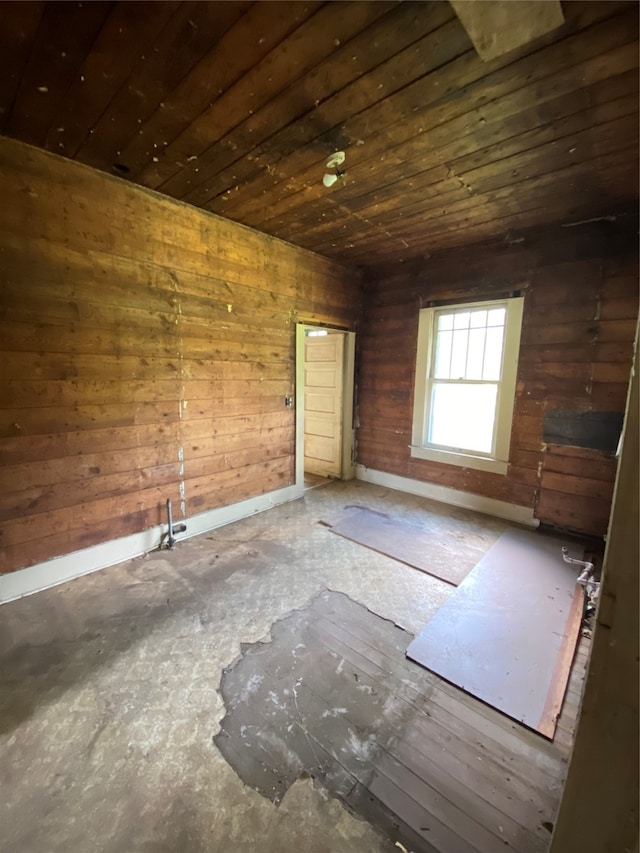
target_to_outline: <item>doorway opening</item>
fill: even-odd
[[[319,485],[331,479],[352,480],[356,473],[353,456],[354,440],[353,413],[354,409],[355,333],[319,326],[296,324],[296,485],[300,491]]]

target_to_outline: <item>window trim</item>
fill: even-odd
[[[421,309],[419,315],[414,396],[412,440],[410,447],[412,457],[501,474],[506,474],[508,470],[513,413],[514,407],[524,301],[524,296],[475,301]],[[498,383],[498,398],[496,408],[495,441],[495,452],[491,454],[475,453],[463,450],[447,449],[429,444],[425,441],[427,430],[429,393],[433,379],[427,373],[433,362],[433,350],[435,342],[435,318],[438,312],[448,309],[459,311],[477,308],[488,308],[506,306],[506,314],[502,376]]]

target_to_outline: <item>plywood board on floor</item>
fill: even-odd
[[[564,544],[578,557],[575,546],[556,538],[516,529],[506,531],[408,647],[407,656],[490,705],[548,737],[553,737],[567,682],[582,617],[583,591],[576,583],[576,568],[563,562],[561,549]]]
[[[456,562],[454,556],[446,563],[436,563],[429,557],[433,547],[432,536],[416,526],[407,524],[365,507],[352,506],[347,508],[336,517],[322,522],[334,533],[438,578],[454,585],[460,584],[469,570]]]

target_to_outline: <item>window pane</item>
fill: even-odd
[[[502,308],[498,308],[492,309],[488,311],[488,326],[503,326],[505,321],[505,316],[506,310],[503,306]]]
[[[431,409],[428,439],[430,443],[452,448],[487,453],[491,453],[497,394],[497,385],[493,384],[474,385],[434,383],[432,393]]]
[[[469,325],[470,312],[466,311],[467,312],[459,312],[454,315],[454,329],[467,329]]]
[[[486,380],[499,380],[501,377],[502,357],[503,337],[504,329],[501,327],[489,327],[486,332],[486,341],[483,374],[482,378]]]
[[[468,330],[458,330],[453,332],[453,341],[451,359],[450,378],[456,379],[465,378],[467,355]]]
[[[445,379],[450,377],[449,369],[450,363],[452,340],[453,333],[449,331],[439,331],[437,336],[436,351],[434,374],[435,378]]]
[[[465,378],[480,380],[483,378],[483,359],[484,351],[485,331],[484,327],[479,329],[471,329],[469,335],[467,361]]]
[[[481,328],[485,326],[487,321],[487,310],[479,310],[471,313],[470,324],[471,328]]]
[[[439,314],[438,317],[438,330],[451,330],[453,327],[453,314]]]

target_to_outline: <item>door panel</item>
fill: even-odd
[[[309,473],[339,478],[342,473],[342,443],[344,336],[341,332],[319,338],[307,337],[305,341],[305,401],[304,470]]]

